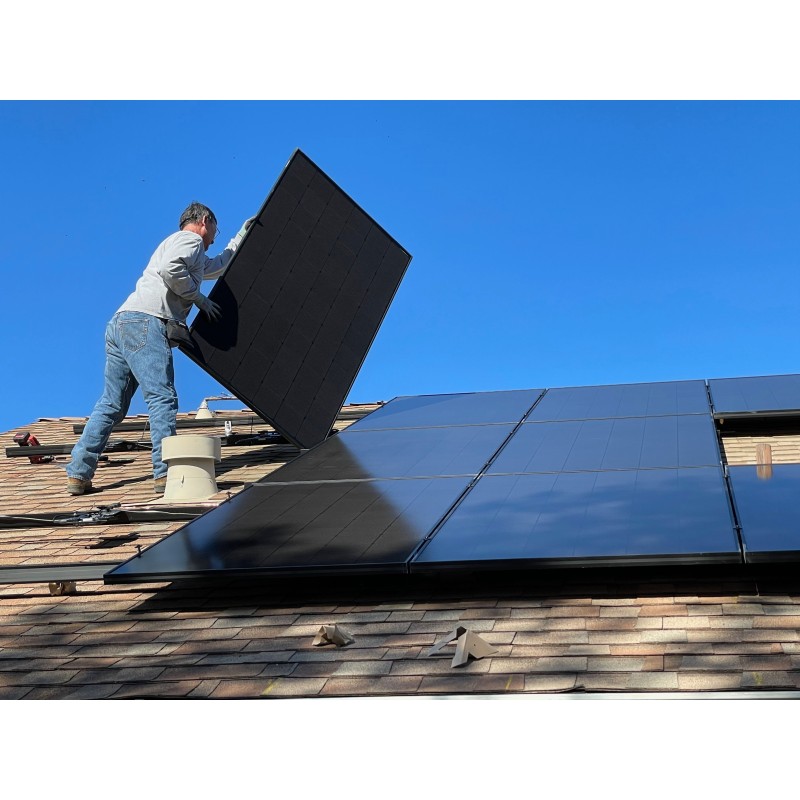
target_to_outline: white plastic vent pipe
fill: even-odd
[[[165,437],[162,441],[162,458],[168,465],[168,469],[164,500],[180,501],[205,499],[218,492],[215,477],[215,462],[221,461],[221,443],[218,437],[191,435]]]
[[[215,412],[208,407],[208,402],[206,398],[202,402],[195,415],[195,419],[208,419],[212,418],[216,416]]]

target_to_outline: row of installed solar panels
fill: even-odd
[[[725,467],[713,417],[800,412],[800,375],[770,377],[405,397],[395,399],[106,575],[111,583],[223,574],[412,573],[456,568],[485,569],[582,565],[736,563],[800,558],[800,515],[795,511],[800,465],[775,465],[770,480],[760,480],[755,467]]]

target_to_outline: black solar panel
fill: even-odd
[[[542,421],[665,415],[709,413],[709,405],[704,381],[684,381],[549,389],[530,416],[528,421]]]
[[[406,560],[464,490],[470,478],[431,479],[255,485],[105,575],[107,583],[118,583],[233,574],[252,575],[290,573],[302,574],[405,571]]]
[[[704,381],[668,383],[397,398],[337,435],[330,437],[218,509],[193,522],[108,575],[109,582],[129,582],[226,573],[245,574],[428,571],[453,568],[486,569],[501,567],[686,563],[741,563],[741,554]]]
[[[460,566],[488,569],[503,565],[523,566],[526,562],[544,566],[567,566],[585,563],[604,564],[684,562],[695,563],[706,561],[736,563],[741,559],[720,467],[493,476],[483,476],[411,564],[411,572]]]
[[[798,488],[800,484],[800,464],[781,464],[771,466],[771,477],[760,477],[755,466],[729,466],[729,473],[746,549],[746,560],[750,562],[791,561],[800,561],[800,505]]]
[[[762,413],[800,413],[800,375],[780,375],[740,378],[712,379],[708,382],[716,416],[730,417]]]
[[[355,432],[350,428],[313,449],[306,454],[267,476],[263,482],[284,482],[417,477],[478,474],[512,431],[514,425],[496,425],[378,430]]]
[[[350,389],[412,257],[298,149],[291,158],[227,270],[209,295],[222,309],[222,320],[212,323],[201,313],[191,326],[195,347],[181,349],[218,381],[298,446],[309,448],[325,439]]]
[[[720,458],[715,429],[710,415],[683,415],[685,416],[636,417],[536,423],[527,423],[521,426],[490,468],[490,473],[517,473],[708,466],[719,464]]]
[[[399,397],[355,423],[349,430],[369,430],[373,429],[468,425],[519,422],[544,391],[541,389]]]

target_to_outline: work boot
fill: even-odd
[[[156,494],[163,495],[165,491],[167,480],[167,476],[162,476],[154,479],[154,490]]]
[[[88,490],[92,489],[92,484],[91,480],[86,480],[75,477],[68,477],[68,483],[67,490],[70,495],[83,495]]]

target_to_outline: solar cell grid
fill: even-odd
[[[713,379],[708,381],[715,414],[719,416],[730,416],[738,414],[751,414],[777,412],[787,413],[800,411],[800,375],[779,375],[737,378]]]
[[[396,428],[518,423],[542,394],[542,389],[398,397],[351,426],[350,431]]]
[[[755,466],[729,466],[729,473],[746,549],[747,560],[751,562],[800,561],[800,504],[798,500],[798,487],[800,483],[800,464],[775,464],[768,470],[759,471]]]
[[[409,254],[302,153],[297,151],[280,177],[226,272],[217,282],[209,296],[222,307],[222,320],[214,322],[199,314],[191,327],[195,346],[183,351],[290,440],[307,449],[324,440],[357,374],[411,258]]]
[[[530,416],[528,421],[545,421],[687,414],[710,413],[708,398],[704,381],[680,381],[659,383],[559,388],[549,389]]]
[[[355,431],[351,427],[266,477],[262,483],[306,481],[393,478],[457,475],[477,475],[512,431],[514,425],[495,425]]]
[[[532,423],[525,423],[517,431],[490,468],[489,473],[519,473],[584,470],[606,470],[706,466],[719,464],[720,457],[714,425],[710,415],[685,415],[683,416],[639,417]]]
[[[299,484],[255,485],[115,569],[104,577],[108,583],[134,582],[151,579],[234,574],[254,575],[283,573],[312,574],[327,572],[402,572],[409,557],[467,486],[468,478],[427,479]]]
[[[488,569],[498,564],[536,562],[565,566],[583,561],[598,563],[658,563],[677,560],[739,563],[740,557],[720,468],[709,467],[693,469],[622,471],[483,476],[411,563],[411,571],[462,565]]]

